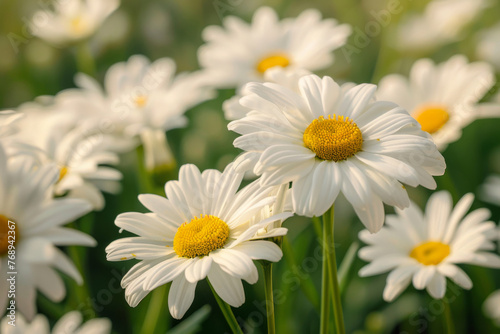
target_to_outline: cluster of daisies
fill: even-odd
[[[317,218],[329,210],[342,193],[366,228],[358,236],[367,246],[359,250],[359,257],[369,263],[358,272],[361,277],[389,272],[383,298],[391,302],[412,283],[416,289],[426,289],[434,299],[444,298],[448,278],[466,290],[472,288],[472,281],[457,264],[471,264],[500,269],[500,257],[493,252],[499,233],[486,208],[468,212],[475,197],[467,193],[455,206],[448,191],[435,192],[428,200],[424,213],[409,197],[404,185],[436,189],[435,176],[444,175],[446,166],[441,152],[460,137],[463,128],[479,117],[500,117],[500,102],[483,102],[483,97],[495,85],[494,67],[486,62],[471,62],[460,54],[436,65],[430,58],[417,60],[408,77],[390,73],[377,85],[335,81],[331,76],[320,77],[312,73],[334,64],[333,51],[346,45],[352,28],[333,19],[323,19],[317,10],[306,10],[297,17],[280,20],[273,9],[265,7],[256,11],[250,24],[232,15],[225,18],[222,26],[206,26],[202,35],[205,42],[199,49],[200,70],[189,73],[177,73],[174,59],[164,58],[153,61],[139,54],[108,68],[102,84],[88,74],[78,73],[74,80],[77,87],[21,105],[16,111],[0,111],[0,290],[7,291],[8,229],[12,220],[16,225],[17,307],[23,318],[17,323],[33,333],[49,333],[48,321],[36,311],[37,291],[56,303],[63,300],[67,292],[59,271],[81,284],[82,278],[76,266],[58,246],[96,246],[93,237],[66,225],[91,212],[105,208],[103,192],[115,194],[121,191],[120,155],[143,146],[145,170],[154,175],[178,168],[167,140],[167,131],[188,125],[185,113],[193,107],[215,97],[219,88],[234,88],[236,95],[221,105],[230,130],[238,134],[233,145],[244,152],[223,170],[200,170],[190,163],[180,167],[178,180],[166,181],[163,194],[141,194],[139,200],[148,213],[128,212],[117,215],[116,226],[137,236],[118,239],[106,247],[107,261],[137,260],[121,282],[127,301],[132,308],[156,288],[171,282],[168,301],[171,316],[182,319],[194,300],[197,283],[206,278],[218,297],[235,308],[246,301],[242,280],[254,285],[259,277],[254,260],[278,262],[283,256],[279,240],[288,232],[281,224],[293,214]],[[33,20],[33,33],[51,44],[66,45],[85,42],[119,5],[118,1],[71,0],[55,2],[48,22],[40,26]],[[429,26],[428,21],[443,16],[443,26],[433,31],[435,44],[417,41],[428,46],[452,41],[458,32],[456,13],[438,14],[451,7],[465,18],[459,22],[466,25],[485,6],[484,1],[433,0],[421,17],[411,17],[401,23],[406,34]],[[85,323],[78,333],[109,333],[111,324],[104,318]],[[78,312],[65,314],[52,331],[78,327],[82,320]],[[498,292],[485,305],[491,315],[500,319]],[[0,309],[3,314],[10,300],[4,292],[0,296]],[[395,215],[385,215],[384,204],[395,207]],[[10,333],[6,317],[1,324],[2,332]],[[241,188],[244,178],[256,179]],[[491,182],[484,190],[495,193]]]

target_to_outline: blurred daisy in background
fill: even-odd
[[[497,55],[500,54],[500,23],[492,27],[484,30],[479,33],[478,36],[479,41],[476,50],[476,56],[480,59],[488,62],[494,66],[499,73],[500,71],[500,57]]]
[[[196,105],[213,97],[214,91],[208,88],[205,82],[201,77],[199,72],[175,74],[176,70],[175,62],[168,58],[161,58],[152,63],[146,57],[139,55],[134,55],[126,62],[120,62],[110,67],[106,74],[104,81],[104,90],[93,78],[80,73],[75,80],[79,89],[71,89],[61,93],[56,98],[56,102],[60,107],[68,110],[74,109],[99,122],[106,121],[111,130],[120,132],[123,138],[129,140],[139,138],[144,146],[146,167],[149,171],[159,168],[175,168],[175,161],[168,146],[165,132],[172,129],[186,126],[187,120],[184,113]]]
[[[229,129],[242,135],[233,142],[236,147],[259,156],[253,172],[261,176],[260,182],[263,186],[284,184],[292,181],[292,198],[294,213],[309,217],[321,215],[330,208],[341,191],[353,206],[359,218],[371,232],[377,232],[382,227],[384,220],[383,202],[402,208],[409,206],[409,198],[402,182],[414,186],[422,185],[428,188],[436,188],[432,175],[443,175],[445,167],[444,160],[426,133],[420,130],[416,121],[404,110],[392,102],[377,101],[373,99],[376,89],[375,85],[366,84],[355,86],[345,91],[329,77],[320,78],[314,75],[301,77],[298,84],[300,93],[274,83],[249,83],[244,90],[244,95],[240,102],[252,111],[244,118],[232,122],[228,125]],[[235,162],[240,170],[249,167],[240,160],[247,159],[244,155]]]
[[[485,314],[494,321],[497,326],[500,327],[500,290],[497,290],[489,296],[486,300],[483,305],[483,309]]]
[[[462,129],[477,118],[500,116],[500,105],[488,105],[484,108],[478,103],[495,84],[494,71],[489,64],[482,62],[469,63],[465,56],[457,55],[445,62],[437,65],[430,59],[421,59],[414,64],[408,78],[398,74],[392,74],[385,77],[379,82],[379,89],[376,96],[379,100],[393,101],[409,111],[412,116],[420,123],[422,130],[431,134],[434,141],[440,150],[444,150],[448,144],[457,140],[461,137]]]
[[[19,155],[27,154],[34,156],[38,165],[55,164],[59,169],[59,177],[54,187],[54,195],[85,199],[92,204],[94,210],[101,210],[104,206],[104,198],[100,191],[115,193],[120,191],[121,173],[115,169],[105,165],[115,165],[119,163],[119,158],[115,150],[116,138],[101,131],[92,124],[88,125],[80,124],[80,115],[70,110],[60,110],[51,107],[45,108],[35,103],[27,103],[19,108],[26,116],[20,121],[21,131],[13,137],[17,140],[8,146],[10,154]]]
[[[15,225],[15,257],[16,271],[20,273],[16,277],[16,287],[19,292],[16,296],[16,305],[18,312],[30,321],[36,315],[36,298],[38,290],[53,302],[61,302],[66,294],[65,284],[57,271],[62,272],[81,284],[83,279],[72,261],[56,246],[78,245],[83,246],[95,246],[95,240],[90,236],[82,232],[61,226],[82,216],[91,210],[90,204],[80,199],[52,199],[53,186],[59,177],[59,169],[54,165],[46,165],[37,168],[35,163],[31,157],[24,156],[7,158],[4,148],[0,146],[0,198],[0,262],[0,291],[4,292],[8,291],[8,269],[7,264],[10,244],[7,232],[13,229],[9,226]],[[5,312],[8,301],[8,293],[0,293],[0,315]]]
[[[405,210],[396,210],[397,215],[388,215],[386,219],[387,225],[378,234],[371,234],[366,230],[360,232],[359,238],[368,245],[359,251],[359,257],[371,263],[359,270],[359,275],[363,277],[377,275],[390,271],[383,296],[386,301],[392,301],[412,283],[417,290],[426,289],[433,298],[440,299],[446,294],[446,277],[465,289],[471,289],[473,284],[465,272],[456,265],[460,263],[476,265],[493,268],[500,268],[500,256],[487,252],[495,249],[494,241],[497,237],[495,223],[487,220],[491,213],[486,209],[478,209],[465,216],[472,204],[474,197],[471,193],[464,195],[453,209],[451,195],[446,191],[435,192],[429,199],[424,214],[414,202]]]
[[[440,46],[459,40],[462,36],[464,28],[473,22],[485,8],[489,6],[489,0],[433,0],[426,6],[425,11],[421,14],[414,14],[406,16],[397,28],[397,33],[393,41],[393,46],[400,50],[412,52],[419,54],[427,53]]]
[[[296,18],[279,21],[276,11],[268,7],[263,7],[255,11],[251,25],[237,17],[231,16],[225,17],[223,21],[224,27],[214,26],[209,26],[204,29],[202,37],[206,43],[199,48],[198,54],[199,62],[210,81],[219,88],[231,88],[240,87],[246,83],[256,81],[263,81],[266,70],[277,66],[292,70],[298,69],[312,71],[322,69],[332,65],[334,58],[332,52],[344,45],[351,32],[350,26],[346,24],[339,25],[335,19],[322,19],[320,11],[311,9],[303,12]]]
[[[500,175],[491,175],[486,178],[484,182],[481,186],[479,192],[481,200],[495,205],[500,206]]]
[[[32,34],[52,44],[58,45],[76,42],[87,38],[94,34],[99,28],[105,19],[118,8],[120,4],[119,0],[66,0],[52,2],[52,12],[45,9],[35,12],[30,21],[30,27]]]
[[[148,194],[139,196],[140,203],[153,212],[145,213],[130,212],[119,215],[115,222],[117,226],[139,236],[120,239],[111,243],[106,249],[108,261],[120,261],[132,259],[141,260],[124,277],[122,281],[127,301],[133,308],[151,291],[167,283],[172,282],[168,299],[170,314],[177,319],[181,319],[192,303],[197,282],[207,277],[217,294],[226,302],[235,308],[241,306],[245,301],[242,279],[253,285],[258,279],[258,271],[252,260],[265,260],[275,262],[281,259],[282,251],[275,243],[257,239],[285,235],[287,230],[278,226],[274,229],[270,224],[276,221],[280,222],[291,216],[292,212],[279,212],[285,207],[280,204],[276,205],[276,189],[261,186],[257,181],[238,191],[243,175],[235,171],[230,164],[222,173],[216,170],[207,170],[202,173],[193,165],[183,165],[180,170],[179,181],[168,181],[165,186],[166,198],[156,195]],[[272,214],[267,215],[262,211],[274,204]]]
[[[81,334],[107,334],[111,333],[111,323],[109,319],[103,318],[92,319],[82,324],[83,321],[81,313],[77,311],[71,311],[62,316],[54,325],[52,330],[50,330],[49,322],[45,316],[39,313],[29,324],[21,315],[17,315],[16,318],[15,326],[10,325],[7,323],[11,320],[6,317],[2,319],[0,326],[1,333],[6,334]]]

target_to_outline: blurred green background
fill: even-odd
[[[101,82],[107,69],[114,63],[127,60],[133,54],[144,54],[152,60],[169,56],[177,62],[179,71],[192,71],[198,69],[196,51],[202,43],[201,32],[208,24],[220,25],[225,15],[236,15],[248,21],[256,8],[265,5],[275,8],[281,17],[294,17],[307,8],[318,8],[326,18],[332,17],[362,29],[374,18],[371,12],[384,9],[386,4],[384,0],[284,1],[204,0],[140,1],[122,0],[122,5],[106,22],[91,42],[98,69],[98,78]],[[145,211],[137,200],[137,194],[146,191],[138,173],[138,159],[135,152],[123,156],[120,168],[124,174],[122,195],[106,197],[106,208],[77,222],[76,226],[86,231],[90,225],[88,221],[95,218],[91,232],[100,245],[87,251],[83,266],[90,299],[68,279],[68,296],[62,305],[55,305],[39,295],[39,311],[48,315],[52,323],[63,313],[72,309],[80,309],[86,318],[95,316],[111,318],[116,333],[139,333],[151,296],[146,297],[135,310],[127,305],[118,281],[133,263],[110,263],[106,261],[104,249],[111,241],[124,236],[113,223],[118,213],[129,211]],[[74,48],[55,48],[36,38],[21,39],[17,51],[8,39],[14,35],[22,36],[24,27],[31,14],[46,2],[30,0],[0,0],[0,109],[16,107],[41,95],[54,95],[64,89],[74,87],[73,76],[77,73]],[[343,300],[347,333],[442,333],[442,321],[436,306],[427,294],[411,288],[391,304],[384,302],[382,296],[386,275],[369,278],[358,278],[357,272],[364,262],[356,258],[349,274]],[[320,291],[321,263],[317,256],[319,247],[314,227],[307,218],[295,217],[284,223],[289,229],[288,241],[292,246],[285,249],[285,258],[275,266],[274,285],[279,294],[276,298],[277,333],[317,333],[319,326],[319,312],[304,291]],[[213,168],[222,169],[240,153],[231,145],[236,135],[227,130],[221,107],[223,101],[235,93],[231,90],[223,90],[216,99],[204,103],[186,113],[190,121],[187,128],[170,131],[168,137],[178,163],[195,163],[200,169]],[[446,177],[437,178],[440,189],[450,189],[456,202],[466,192],[476,192],[486,176],[494,172],[500,173],[500,119],[477,121],[465,129],[462,138],[448,147],[444,153],[453,187]],[[392,17],[391,23],[359,53],[353,54],[350,63],[338,49],[335,65],[318,74],[332,76],[336,81],[376,82],[384,75],[395,72],[406,74],[418,56],[398,53],[386,43],[399,19],[399,15]],[[482,303],[491,292],[500,287],[500,274],[488,269],[465,266],[475,285],[471,292],[455,288],[456,296],[451,305],[457,333],[500,333],[482,313]],[[427,55],[440,63],[458,52],[474,60],[478,31],[495,23],[500,11],[500,3],[495,0],[495,5],[467,28],[461,40]],[[266,333],[263,281],[252,286],[245,284],[247,303],[233,312],[249,333]],[[340,198],[336,206],[336,244],[339,263],[362,227],[347,201]],[[210,303],[212,310],[209,319],[202,323],[204,333],[222,333],[230,331],[206,283],[201,281],[197,288],[195,300],[186,317],[204,305]],[[426,189],[409,189],[411,198],[423,206],[430,194]],[[422,9],[427,1],[402,1],[405,12]],[[177,326],[165,307],[163,318],[165,323],[157,327],[157,333],[166,333],[166,325]],[[500,220],[500,209],[476,199],[473,208],[486,206],[492,210],[494,222]],[[84,254],[84,249],[68,249],[69,252]],[[496,87],[486,98],[495,93]]]

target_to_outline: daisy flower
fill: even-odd
[[[447,277],[464,289],[472,289],[472,282],[465,272],[456,265],[460,263],[471,264],[500,269],[500,256],[487,251],[495,249],[493,241],[496,237],[495,224],[487,220],[491,213],[486,209],[477,209],[464,217],[473,202],[474,196],[468,193],[453,207],[451,195],[445,191],[435,192],[430,198],[425,209],[425,215],[413,202],[407,210],[396,210],[397,215],[387,215],[387,225],[378,234],[371,234],[365,230],[360,232],[359,238],[368,245],[359,251],[360,258],[371,263],[361,269],[359,275],[363,277],[375,275],[390,271],[383,296],[386,301],[393,301],[412,281],[415,288],[420,290],[425,288],[433,298],[440,299],[445,295]]]
[[[57,270],[69,276],[81,284],[82,278],[72,262],[57,246],[79,245],[84,246],[95,246],[95,240],[88,235],[76,230],[62,227],[64,225],[82,216],[91,210],[91,205],[81,199],[52,199],[53,187],[59,176],[59,169],[52,165],[37,167],[31,157],[12,157],[8,159],[2,146],[0,146],[0,192],[2,199],[0,203],[0,292],[0,314],[4,314],[8,301],[8,283],[8,260],[15,261],[17,274],[16,279],[16,295],[15,300],[17,310],[30,321],[35,315],[37,289],[53,302],[60,302],[66,295],[64,283]],[[15,241],[7,237],[15,231]],[[12,253],[12,246],[15,247],[15,254]]]
[[[82,324],[83,321],[81,313],[77,311],[71,311],[63,316],[56,322],[51,332],[48,320],[44,315],[38,314],[29,324],[21,315],[17,315],[16,318],[15,326],[9,325],[10,319],[7,317],[3,318],[0,324],[0,331],[4,334],[65,334],[107,334],[111,333],[111,322],[106,318],[92,319]]]
[[[145,161],[148,171],[173,164],[173,156],[168,147],[165,132],[172,129],[186,126],[187,120],[184,113],[196,105],[213,97],[214,91],[208,88],[199,72],[175,74],[176,70],[175,62],[168,58],[159,59],[151,63],[146,57],[139,55],[134,55],[126,62],[120,62],[110,67],[106,74],[104,81],[104,91],[93,78],[80,73],[75,80],[80,89],[73,89],[60,93],[56,98],[56,104],[62,109],[70,110],[75,109],[88,118],[92,118],[100,122],[104,120],[108,123],[108,127],[121,133],[124,139],[140,138],[145,150]]]
[[[165,186],[165,192],[168,198],[149,194],[138,196],[141,203],[152,212],[143,214],[134,212],[124,213],[118,216],[115,222],[117,226],[139,236],[120,239],[111,243],[106,249],[108,261],[120,261],[132,259],[141,260],[124,277],[122,281],[127,301],[133,308],[152,290],[167,283],[172,282],[168,298],[169,310],[173,317],[180,320],[193,302],[197,282],[207,277],[217,294],[232,307],[242,306],[245,297],[242,283],[242,279],[253,285],[258,279],[257,269],[252,261],[257,259],[277,262],[282,256],[281,249],[273,242],[258,239],[281,236],[287,233],[285,228],[269,225],[277,221],[281,222],[293,213],[282,211],[283,206],[277,204],[276,196],[270,196],[278,190],[261,186],[257,181],[238,191],[243,175],[235,171],[230,164],[222,173],[215,170],[207,170],[202,173],[193,165],[183,165],[180,170],[179,181],[168,181]],[[268,214],[271,206],[272,214]]]
[[[403,18],[402,22],[398,28],[397,33],[394,39],[394,45],[397,49],[419,53],[428,52],[442,45],[450,43],[459,40],[462,32],[465,27],[474,21],[483,10],[489,6],[489,0],[432,0],[426,7],[424,13],[420,14],[416,14]]]
[[[392,74],[385,77],[381,80],[377,94],[377,99],[393,101],[405,108],[420,123],[422,130],[431,134],[433,139],[440,150],[444,150],[448,144],[459,139],[461,135],[461,130],[477,118],[482,117],[480,105],[477,104],[495,83],[494,72],[489,64],[481,62],[468,63],[467,58],[461,55],[456,55],[445,62],[437,65],[431,59],[421,59],[414,64],[408,78],[398,74]],[[500,114],[500,109],[497,105],[496,112],[497,118]],[[494,116],[493,112],[488,112],[484,117]]]
[[[69,110],[45,109],[36,104],[31,103],[19,108],[24,111],[25,117],[19,122],[20,130],[13,138],[17,140],[9,145],[9,152],[16,155],[28,154],[34,156],[39,165],[56,164],[59,168],[59,178],[53,188],[56,196],[66,195],[70,197],[84,199],[93,205],[94,210],[101,210],[104,206],[104,198],[101,191],[116,193],[120,191],[121,187],[119,182],[122,177],[121,173],[115,169],[104,165],[111,165],[118,164],[119,158],[115,151],[116,138],[102,132],[92,124],[79,124],[79,115]]]
[[[255,81],[262,81],[266,70],[277,66],[289,69],[300,69],[312,71],[324,68],[332,64],[333,58],[332,51],[343,46],[351,32],[350,26],[345,24],[339,25],[335,19],[322,19],[320,11],[311,9],[303,12],[296,19],[286,19],[279,21],[276,12],[268,7],[262,7],[256,11],[250,25],[235,16],[229,16],[224,19],[224,28],[217,26],[208,26],[203,32],[203,38],[207,44],[200,47],[198,54],[199,62],[216,86],[223,88],[230,88],[239,87],[248,82]]]
[[[244,118],[231,122],[227,128],[242,135],[234,141],[234,145],[248,153],[258,155],[258,161],[253,170],[255,174],[261,175],[260,182],[263,186],[284,184],[292,181],[292,199],[294,212],[308,217],[321,215],[330,208],[341,191],[353,206],[358,216],[370,231],[375,232],[381,228],[384,220],[383,202],[403,208],[409,205],[408,196],[402,182],[414,186],[422,185],[433,189],[436,185],[432,175],[443,175],[445,166],[444,160],[427,134],[420,130],[415,120],[404,110],[391,102],[377,101],[373,99],[377,86],[367,84],[355,86],[344,91],[329,77],[320,78],[314,74],[300,78],[298,85],[301,92],[296,92],[274,83],[249,83],[244,90],[244,95],[240,102],[243,106],[252,109]],[[244,154],[236,162],[238,170],[248,168]]]
[[[97,31],[105,19],[118,8],[120,4],[119,0],[66,0],[62,1],[54,1],[52,4],[52,12],[45,9],[35,12],[31,20],[30,27],[32,34],[50,43],[58,45],[76,42],[89,37]]]
[[[500,290],[497,290],[488,297],[484,303],[483,306],[484,313],[490,318],[493,319],[497,326],[500,327]]]

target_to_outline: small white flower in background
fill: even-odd
[[[2,110],[0,113],[0,139],[11,135],[17,132],[18,128],[16,123],[24,116],[22,113],[11,110]]]
[[[71,110],[59,110],[51,107],[45,109],[35,103],[29,103],[18,108],[24,111],[25,116],[19,123],[20,131],[13,137],[16,141],[10,143],[7,148],[11,154],[18,155],[28,154],[35,157],[38,165],[56,164],[60,172],[58,180],[54,186],[54,195],[85,199],[92,204],[94,210],[101,210],[105,203],[101,191],[112,193],[118,193],[121,189],[120,181],[122,177],[121,173],[115,169],[104,165],[113,165],[119,163],[119,158],[115,151],[116,138],[102,132],[91,123],[80,125],[79,115]]]
[[[58,45],[76,42],[89,37],[97,31],[105,19],[118,8],[120,4],[120,0],[56,0],[52,2],[53,11],[49,11],[45,9],[39,11],[34,14],[30,22],[30,27],[32,34],[52,44]]]
[[[422,53],[429,52],[438,47],[461,39],[461,34],[464,28],[473,22],[483,10],[489,6],[489,0],[434,0],[427,5],[424,13],[410,15],[403,19],[397,30],[393,45],[398,49],[418,53]]]
[[[242,135],[234,141],[234,146],[259,157],[253,170],[255,174],[261,175],[260,182],[263,186],[284,184],[292,181],[292,199],[294,212],[308,217],[321,215],[330,208],[341,191],[353,206],[360,219],[370,231],[375,232],[382,227],[384,219],[383,202],[402,208],[409,206],[409,198],[402,182],[414,186],[422,185],[428,188],[435,188],[436,184],[432,175],[443,175],[445,167],[444,160],[427,134],[419,129],[417,122],[404,110],[392,102],[374,101],[376,86],[367,84],[350,87],[344,90],[329,77],[320,78],[314,75],[301,77],[298,84],[300,92],[296,92],[274,83],[250,83],[243,90],[242,105],[252,110],[244,118],[232,122],[228,125],[229,129]],[[235,163],[239,171],[247,169],[255,157],[248,158],[244,153]]]
[[[139,137],[144,146],[146,167],[150,170],[172,164],[173,157],[167,144],[165,132],[172,129],[186,126],[187,122],[185,112],[196,105],[213,97],[214,91],[208,88],[199,72],[175,74],[176,70],[175,62],[168,58],[159,59],[151,63],[146,57],[139,55],[134,55],[126,62],[120,62],[110,67],[106,74],[104,82],[104,91],[94,79],[83,74],[78,74],[75,80],[80,89],[71,89],[61,93],[56,98],[56,103],[63,109],[78,109],[80,113],[101,122],[106,121],[114,130],[122,133],[123,138],[128,140]]]
[[[39,313],[29,324],[21,315],[16,315],[16,326],[12,326],[7,323],[11,320],[6,317],[2,319],[0,326],[0,332],[3,334],[82,334],[111,334],[111,323],[109,319],[105,318],[92,319],[82,324],[83,321],[81,313],[77,311],[72,311],[67,313],[57,321],[52,330],[50,330],[49,322],[45,316]]]
[[[2,200],[0,202],[0,291],[5,292],[0,294],[0,314],[4,314],[8,301],[8,269],[8,258],[11,244],[8,237],[11,226],[15,226],[15,268],[18,273],[16,277],[16,304],[18,312],[22,314],[30,321],[36,314],[36,295],[38,290],[49,299],[55,302],[60,302],[66,295],[65,285],[57,271],[64,273],[81,284],[82,279],[77,269],[71,261],[57,246],[79,245],[84,246],[95,246],[95,240],[88,235],[79,231],[61,226],[82,216],[91,210],[91,206],[85,201],[78,199],[52,199],[53,187],[59,176],[59,169],[54,165],[47,165],[38,167],[30,156],[11,157],[7,159],[3,147],[0,145],[0,192]]]
[[[262,187],[257,181],[238,191],[243,175],[235,171],[230,164],[222,173],[216,170],[207,170],[202,173],[193,165],[185,165],[180,168],[179,181],[168,181],[165,186],[166,197],[148,194],[139,196],[140,203],[153,212],[145,213],[130,212],[119,215],[115,222],[117,226],[139,236],[120,239],[111,243],[106,249],[108,261],[117,261],[135,259],[140,260],[124,277],[122,281],[127,301],[133,308],[152,290],[172,281],[168,299],[170,312],[174,318],[181,319],[192,303],[197,282],[207,277],[217,294],[231,306],[240,307],[245,300],[242,279],[253,285],[258,279],[258,271],[252,260],[280,261],[282,254],[281,250],[275,243],[258,239],[285,235],[287,230],[281,227],[281,221],[292,215],[292,212],[282,212],[285,193],[285,188]]]
[[[497,290],[489,296],[486,300],[483,305],[483,310],[485,314],[495,322],[498,327],[500,327],[500,290]]]
[[[395,102],[407,110],[420,123],[422,130],[431,134],[434,141],[440,150],[444,150],[448,144],[459,139],[463,128],[478,118],[491,117],[500,117],[500,104],[477,104],[495,83],[494,71],[489,64],[481,62],[469,63],[463,55],[455,55],[446,62],[436,65],[431,59],[421,59],[414,64],[408,78],[398,74],[392,74],[385,77],[380,81],[377,99]]]
[[[293,70],[299,69],[312,71],[321,69],[331,65],[334,59],[332,53],[336,49],[342,47],[351,33],[351,27],[345,24],[339,25],[335,19],[322,19],[320,11],[311,9],[303,12],[296,18],[290,18],[280,21],[275,11],[268,7],[263,7],[255,11],[251,25],[234,16],[229,16],[224,19],[224,28],[217,26],[210,26],[204,29],[202,36],[206,44],[200,47],[198,54],[199,63],[215,86],[222,88],[232,88],[239,87],[251,81],[263,81],[263,75],[267,69],[278,66]]]
[[[480,188],[479,195],[480,199],[486,202],[500,206],[500,175],[489,175],[486,179]]]
[[[456,264],[473,264],[486,267],[500,268],[500,256],[489,252],[495,248],[494,242],[496,238],[495,223],[486,220],[491,216],[487,209],[478,209],[465,216],[475,197],[470,193],[464,196],[453,209],[451,195],[445,191],[435,192],[429,199],[424,214],[414,202],[406,210],[396,210],[397,215],[388,215],[386,219],[387,225],[378,234],[371,234],[366,230],[360,232],[359,238],[368,245],[359,251],[360,258],[371,263],[361,269],[359,275],[363,277],[377,275],[390,271],[383,296],[386,301],[392,301],[412,282],[416,289],[426,289],[432,297],[438,299],[443,298],[446,291],[446,277],[465,289],[472,289],[472,280]]]
[[[496,68],[497,72],[500,72],[500,57],[497,56],[500,54],[500,23],[488,29],[484,30],[479,33],[479,41],[476,50],[476,54],[479,59],[486,61],[492,64]]]

